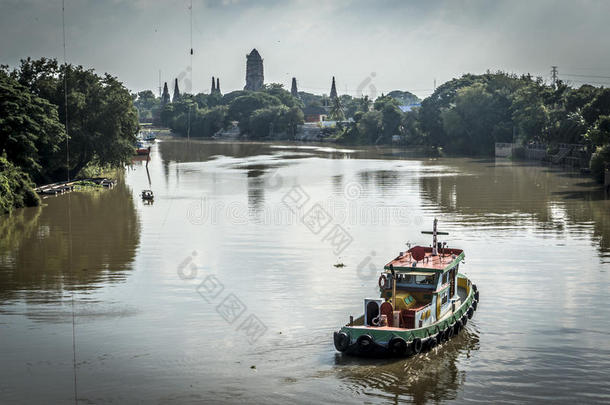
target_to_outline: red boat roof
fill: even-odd
[[[438,272],[442,272],[453,267],[464,258],[464,253],[462,249],[444,248],[439,250],[437,255],[433,255],[433,251],[432,247],[415,246],[394,259],[383,268],[388,269],[392,269],[403,271]]]

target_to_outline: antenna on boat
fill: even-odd
[[[423,231],[420,233],[425,234],[432,234],[433,236],[432,255],[434,256],[438,255],[438,248],[437,235],[449,235],[449,233],[447,232],[441,232],[437,231],[437,222],[438,222],[437,218],[434,218],[433,226],[433,230],[431,231]]]

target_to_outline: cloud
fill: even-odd
[[[223,91],[242,88],[245,76],[245,54],[256,46],[264,57],[266,81],[289,85],[291,77],[296,76],[301,88],[320,93],[329,91],[331,77],[336,75],[339,92],[355,93],[358,83],[376,71],[375,84],[383,92],[394,89],[413,90],[421,97],[431,93],[434,78],[438,84],[467,72],[481,73],[488,69],[548,76],[550,65],[558,65],[560,73],[583,69],[608,74],[610,55],[601,51],[610,29],[604,20],[610,11],[610,2],[598,1],[455,1],[324,1],[209,1],[193,0],[193,80],[196,91],[209,91],[208,84],[212,75],[221,77]],[[68,57],[70,61],[116,75],[134,90],[158,87],[159,69],[164,81],[171,81],[191,64],[189,0],[171,3],[160,1],[91,0],[79,2],[68,0],[66,6]],[[1,63],[16,64],[22,57],[61,57],[61,5],[56,2],[30,1],[3,1],[0,22]]]

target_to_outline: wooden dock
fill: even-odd
[[[90,178],[86,179],[81,179],[70,181],[59,182],[45,185],[38,187],[34,189],[39,195],[53,195],[62,194],[74,190],[74,187],[83,183],[84,182],[91,182],[104,187],[111,188],[116,184],[115,180],[104,178]]]

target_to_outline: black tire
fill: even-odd
[[[468,310],[468,319],[471,319],[474,313],[474,310],[471,306]]]
[[[479,291],[476,291],[474,295],[475,300],[477,300],[478,302],[479,298]]]
[[[369,335],[364,334],[358,337],[356,341],[356,346],[357,344],[358,350],[362,353],[367,353],[371,351],[372,351],[374,345],[374,341],[372,337]]]
[[[445,333],[447,341],[451,339],[454,335],[454,330],[453,326],[449,326],[445,331]]]
[[[433,336],[431,336],[428,341],[427,350],[432,350],[435,346],[436,348],[437,343],[437,339]]]
[[[399,337],[394,337],[389,341],[388,345],[388,349],[392,355],[400,356],[404,356],[406,353],[408,348],[408,344],[407,343],[403,338]]]
[[[411,345],[411,349],[414,354],[418,354],[421,352],[422,348],[422,341],[420,338],[416,338],[412,341]]]
[[[349,346],[350,342],[350,339],[348,335],[344,332],[334,332],[334,343],[335,347],[338,351],[342,352],[346,351]]]
[[[478,301],[474,300],[472,304],[473,309],[476,311],[478,306]]]
[[[472,286],[474,291],[477,292],[478,290],[478,289],[476,285],[477,284],[473,284]]]
[[[461,319],[462,323],[462,328],[463,328],[467,325],[468,321],[468,317],[467,314],[464,314]]]
[[[454,325],[453,329],[454,331],[454,335],[456,335],[460,332],[463,327],[463,324],[461,320],[457,320]]]
[[[436,334],[436,340],[439,345],[443,343],[444,341],[444,331],[441,331]]]

